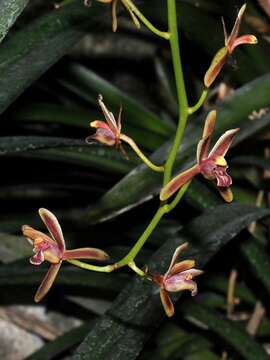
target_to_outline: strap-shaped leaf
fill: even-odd
[[[111,309],[98,321],[93,329],[74,355],[73,360],[90,359],[103,359],[107,358],[111,360],[117,359],[122,360],[127,359],[132,360],[137,357],[146,341],[164,317],[164,313],[160,303],[159,294],[156,287],[147,281],[137,278],[136,280],[125,288],[120,294],[114,302]],[[251,222],[269,214],[269,210],[262,210],[252,206],[246,206],[239,204],[222,205],[204,214],[196,219],[188,225],[185,232],[179,237],[169,239],[153,256],[149,264],[149,269],[157,270],[161,272],[166,271],[172,255],[175,249],[182,242],[188,239],[190,243],[190,248],[186,255],[193,258],[197,261],[200,268],[204,266],[209,259]]]

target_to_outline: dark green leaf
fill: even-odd
[[[164,314],[156,287],[146,280],[137,278],[122,291],[113,304],[111,309],[98,321],[93,329],[82,344],[78,349],[73,359],[78,360],[116,359],[121,360],[127,359],[131,360],[135,359],[152,332],[164,317]],[[185,233],[178,237],[169,239],[154,255],[151,259],[148,265],[150,270],[158,271],[163,273],[167,267],[171,257],[175,249],[179,244],[188,239],[191,245],[186,257],[194,257],[198,262],[200,267],[203,267],[216,252],[251,222],[267,215],[269,211],[259,209],[255,207],[249,207],[239,204],[223,205],[199,217],[190,223],[186,228]]]
[[[1,90],[0,101],[0,105],[1,113],[30,85],[67,52],[84,34],[84,30],[88,27],[93,27],[97,18],[101,12],[101,7],[97,2],[93,2],[93,6],[87,9],[81,1],[76,1],[38,19],[26,27],[12,35],[1,47],[0,72],[0,86]]]
[[[3,0],[1,1],[0,14],[0,43],[4,39],[7,34],[9,30],[15,22],[17,18],[21,13],[23,11],[29,0]]]
[[[250,336],[237,324],[226,319],[220,315],[214,310],[203,306],[194,301],[184,302],[183,306],[179,307],[189,321],[194,322],[198,321],[208,329],[212,331],[225,341],[229,345],[235,349],[244,359],[249,360],[265,360],[269,359],[269,357],[264,349]]]

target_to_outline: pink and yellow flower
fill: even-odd
[[[195,264],[195,260],[186,260],[178,262],[178,258],[183,251],[185,251],[188,246],[187,242],[178,247],[175,251],[171,261],[171,263],[167,271],[164,275],[147,273],[152,279],[155,282],[160,286],[160,296],[164,309],[166,313],[169,317],[173,316],[174,312],[174,306],[172,301],[169,295],[170,292],[177,292],[187,290],[191,291],[191,295],[194,296],[196,295],[198,290],[197,285],[193,278],[203,273],[203,271],[194,268]]]
[[[63,260],[78,259],[106,260],[110,257],[103,251],[95,248],[81,248],[69,250],[66,250],[65,242],[60,224],[55,216],[49,211],[43,208],[39,209],[39,214],[50,234],[50,236],[38,231],[27,225],[22,226],[22,231],[24,235],[33,247],[34,254],[30,259],[30,263],[34,265],[39,265],[46,261],[52,264],[51,265],[48,271],[38,289],[35,295],[35,301],[38,302],[45,296],[50,289],[56,277]]]
[[[253,35],[248,35],[238,36],[243,15],[246,8],[246,3],[241,8],[237,16],[234,26],[230,35],[228,36],[224,21],[222,18],[225,41],[225,46],[220,49],[216,54],[213,59],[211,64],[205,75],[204,79],[204,83],[207,88],[213,83],[230,56],[233,52],[236,47],[243,44],[257,44],[257,38]]]
[[[176,176],[168,184],[163,187],[160,194],[160,198],[162,201],[166,200],[176,192],[181,187],[195,176],[200,173],[208,180],[216,180],[218,189],[225,201],[230,202],[233,200],[233,195],[230,189],[232,182],[231,178],[226,171],[228,167],[225,157],[226,154],[229,149],[236,134],[239,130],[239,128],[228,130],[220,137],[210,152],[209,153],[209,148],[216,120],[216,111],[211,111],[208,115],[206,119],[202,138],[199,142],[197,148],[197,164]]]
[[[112,112],[109,111],[103,101],[102,95],[98,95],[98,102],[101,108],[106,121],[97,120],[90,122],[90,126],[97,129],[95,134],[87,137],[86,141],[89,143],[91,140],[95,140],[105,145],[110,146],[114,146],[118,147],[121,142],[120,135],[121,137],[121,120],[122,108],[121,106],[118,115],[117,122]]]

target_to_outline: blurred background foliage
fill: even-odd
[[[116,261],[125,254],[144,229],[158,205],[157,195],[161,185],[161,176],[150,171],[131,152],[129,162],[116,150],[96,144],[87,145],[84,140],[91,132],[89,122],[100,117],[96,96],[101,92],[108,107],[115,112],[123,105],[123,128],[152,159],[161,162],[165,159],[175,132],[177,119],[177,102],[169,48],[166,42],[149,33],[143,26],[139,32],[119,5],[119,28],[116,34],[111,32],[110,7],[93,1],[91,8],[84,7],[82,0],[73,0],[56,10],[53,1],[31,0],[2,0],[0,12],[0,101],[1,123],[0,152],[1,171],[0,186],[0,280],[1,298],[0,319],[16,310],[15,305],[33,305],[34,292],[46,270],[46,266],[35,268],[27,262],[32,250],[21,235],[21,224],[27,224],[43,229],[37,214],[38,207],[46,207],[58,215],[69,247],[96,246],[105,249]],[[213,107],[218,108],[218,120],[215,132],[216,137],[229,128],[240,127],[241,131],[229,153],[230,172],[234,180],[233,188],[235,203],[224,205],[211,185],[199,177],[194,180],[183,201],[170,216],[163,220],[138,257],[138,264],[159,271],[164,271],[175,248],[183,241],[190,241],[189,256],[194,256],[206,273],[198,280],[199,294],[195,299],[184,293],[176,305],[176,316],[170,320],[165,318],[156,287],[124,270],[109,275],[92,273],[65,266],[43,304],[46,310],[79,319],[79,326],[57,334],[51,338],[38,331],[32,318],[23,318],[24,328],[42,338],[42,347],[28,359],[152,359],[212,360],[217,359],[268,359],[270,352],[270,321],[269,306],[270,284],[269,242],[270,126],[270,2],[261,0],[248,0],[241,33],[253,33],[259,38],[259,45],[238,48],[214,85],[202,110],[191,117],[176,163],[175,172],[187,167],[194,161],[196,144],[199,140],[205,115]],[[230,29],[242,0],[177,0],[177,8],[185,78],[190,104],[196,103],[202,89],[202,79],[216,50],[223,46],[221,15]],[[160,28],[166,30],[166,2],[162,0],[137,0],[136,5]],[[8,321],[18,324],[11,315]]]

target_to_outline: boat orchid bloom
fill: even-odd
[[[227,61],[229,57],[233,52],[236,47],[243,44],[257,44],[257,38],[253,35],[248,35],[238,36],[240,29],[241,22],[246,8],[246,3],[241,8],[237,16],[234,26],[230,35],[228,36],[224,21],[222,18],[225,41],[225,46],[220,49],[216,54],[213,59],[211,64],[205,75],[204,79],[204,83],[207,88],[211,86],[214,81]]]
[[[174,306],[172,301],[169,295],[170,292],[178,292],[186,290],[190,290],[192,297],[196,295],[198,290],[197,285],[193,278],[203,273],[203,271],[194,268],[195,264],[195,260],[185,260],[178,262],[178,259],[182,252],[186,250],[188,246],[187,242],[178,247],[175,251],[171,261],[171,263],[167,271],[164,275],[147,273],[147,275],[155,282],[160,286],[160,296],[164,309],[166,313],[169,317],[173,316],[174,312]]]
[[[103,96],[99,94],[98,98],[98,102],[100,106],[106,121],[96,120],[91,122],[89,126],[97,129],[95,134],[87,137],[86,142],[90,144],[93,139],[105,145],[110,146],[114,146],[119,147],[121,143],[121,120],[122,108],[121,106],[118,115],[117,122],[112,112],[109,111],[103,101]]]
[[[117,30],[118,25],[117,16],[117,8],[118,0],[96,0],[101,3],[110,4],[112,9],[112,28],[113,32],[116,32]],[[140,28],[140,23],[136,16],[134,12],[134,8],[135,8],[131,0],[119,0],[126,9],[127,10],[131,17],[133,22],[138,29]],[[87,5],[89,4],[89,0],[85,0],[85,4]]]
[[[233,200],[233,195],[230,189],[230,185],[232,184],[232,178],[228,175],[226,171],[228,167],[225,157],[226,154],[231,145],[234,138],[239,129],[239,128],[228,130],[220,137],[210,152],[209,153],[209,148],[216,120],[216,111],[211,111],[208,115],[206,119],[202,138],[199,142],[197,148],[197,164],[176,176],[168,184],[163,187],[160,194],[160,198],[162,201],[166,200],[176,192],[181,187],[195,176],[200,173],[208,180],[216,180],[218,190],[225,201],[230,202]]]
[[[122,108],[121,106],[118,115],[117,122],[112,112],[109,111],[103,101],[102,95],[98,95],[98,102],[101,108],[106,121],[96,120],[91,122],[90,126],[97,129],[95,134],[87,137],[85,142],[90,143],[94,140],[108,146],[114,146],[120,149],[124,156],[128,159],[128,156],[121,143],[122,141],[128,144],[133,150],[141,159],[143,162],[153,170],[159,172],[164,172],[164,166],[158,166],[152,163],[142,152],[137,145],[133,139],[126,135],[121,132],[122,128],[121,123]]]
[[[61,228],[57,219],[51,212],[43,208],[39,209],[39,214],[50,234],[50,236],[38,231],[27,225],[22,226],[22,230],[23,234],[33,247],[34,254],[30,259],[30,263],[34,265],[39,265],[46,261],[48,261],[51,265],[35,295],[35,301],[38,302],[45,296],[50,289],[56,277],[63,260],[79,259],[106,260],[110,257],[103,251],[95,248],[81,248],[69,250],[66,250],[65,242]]]

